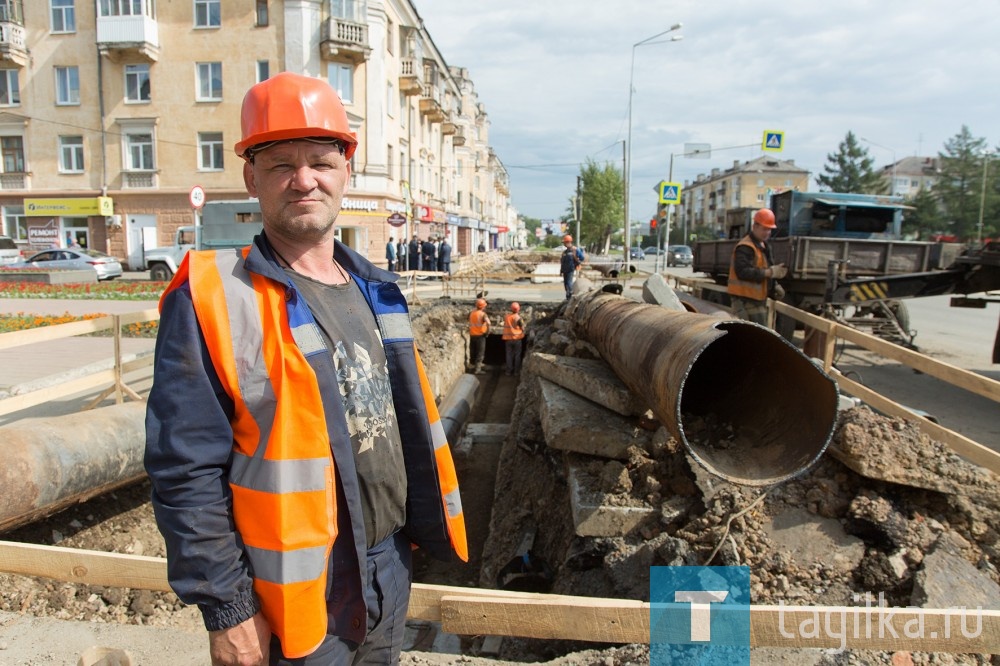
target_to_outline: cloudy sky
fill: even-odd
[[[581,163],[588,158],[622,164],[622,142],[628,133],[630,63],[634,45],[681,22],[683,41],[645,44],[634,49],[632,120],[631,218],[646,219],[655,211],[654,185],[668,176],[670,155],[683,153],[685,143],[708,143],[714,148],[710,161],[675,157],[674,180],[679,182],[762,155],[759,146],[764,129],[785,131],[785,151],[774,154],[810,170],[815,178],[849,130],[871,142],[865,145],[878,167],[910,155],[935,155],[964,125],[995,148],[1000,144],[1000,7],[995,0],[962,0],[946,3],[923,0],[756,0],[619,0],[600,2],[592,0],[414,0],[427,29],[448,64],[467,67],[491,121],[490,142],[510,173],[512,202],[522,214],[547,220],[567,211]]]

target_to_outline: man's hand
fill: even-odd
[[[262,666],[268,664],[271,632],[267,621],[259,611],[251,618],[236,626],[222,630],[209,632],[210,644],[210,653],[212,666]]]
[[[777,264],[770,267],[770,277],[774,279],[781,279],[786,276],[788,271],[784,264]]]

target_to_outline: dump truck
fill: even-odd
[[[209,201],[205,204],[200,214],[200,224],[193,226],[184,226],[177,228],[174,243],[170,246],[148,250],[144,254],[145,268],[149,270],[151,280],[166,281],[171,279],[187,252],[192,249],[221,249],[247,246],[263,228],[259,202],[255,199]]]
[[[786,293],[784,302],[854,326],[870,328],[876,335],[912,347],[914,332],[910,330],[908,313],[903,299],[921,295],[937,295],[962,288],[963,278],[976,264],[975,258],[962,264],[955,264],[966,249],[962,244],[903,240],[901,230],[905,205],[900,197],[843,193],[787,191],[773,195],[770,203],[777,225],[769,242],[774,262],[788,266],[788,276],[780,281]],[[741,209],[740,213],[726,220],[736,220],[727,230],[726,240],[702,241],[695,244],[693,270],[709,275],[716,284],[727,284],[731,258],[737,242],[750,229],[750,217]],[[725,294],[705,291],[703,298],[727,304]],[[910,287],[889,291],[887,279],[899,285],[909,281]],[[778,323],[787,329],[789,322]]]

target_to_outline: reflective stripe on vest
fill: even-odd
[[[502,340],[518,340],[524,338],[523,321],[521,326],[515,326],[515,322],[519,321],[519,315],[515,313],[510,313],[505,315],[502,336]]]
[[[487,316],[485,312],[481,310],[476,310],[471,313],[469,318],[470,328],[470,335],[475,336],[481,336],[487,334],[488,330],[488,326],[486,324]]]
[[[767,277],[760,281],[746,281],[739,278],[735,270],[735,257],[731,262],[727,288],[727,292],[732,295],[757,301],[765,301],[767,297]],[[755,267],[762,269],[767,269],[767,262],[764,253],[744,235],[737,245],[750,247],[755,252]]]
[[[233,495],[233,517],[252,568],[255,591],[261,602],[262,610],[288,658],[311,654],[324,641],[327,629],[326,586],[328,559],[336,534],[336,502],[332,453],[318,383],[306,356],[327,351],[321,335],[304,302],[286,301],[285,288],[266,278],[248,273],[242,265],[249,248],[240,251],[188,252],[187,271],[193,304],[216,371],[235,405],[232,423],[234,441],[233,460],[229,480]]]
[[[451,544],[457,555],[464,561],[468,561],[467,538],[457,476],[445,431],[441,422],[433,394],[415,344],[414,349],[421,388],[430,426],[441,493]]]

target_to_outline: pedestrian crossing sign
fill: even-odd
[[[659,192],[659,203],[664,204],[679,204],[681,199],[681,183],[661,181]]]
[[[778,152],[782,151],[783,145],[784,132],[775,130],[765,130],[763,134],[762,150]]]

